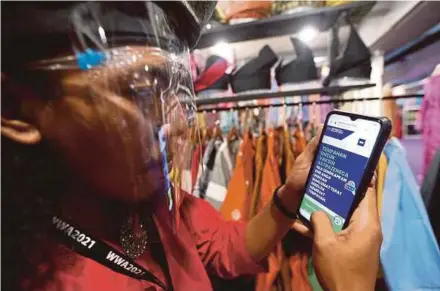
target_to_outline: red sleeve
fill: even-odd
[[[247,250],[245,244],[245,235],[246,223],[238,221],[224,221],[216,210],[207,202],[199,198],[193,196],[187,195],[182,206],[184,221],[196,242],[197,249],[206,268],[209,273],[217,275],[223,278],[231,278],[242,275],[255,274],[260,272],[264,272],[267,268],[267,264],[266,259],[259,263],[254,262]]]

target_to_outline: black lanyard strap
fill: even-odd
[[[148,281],[157,285],[164,290],[168,290],[167,286],[163,283],[153,274],[114,248],[103,242],[93,237],[81,229],[62,219],[57,216],[53,216],[52,221],[53,229],[60,241],[69,247],[74,251],[99,263],[117,272],[135,279]]]

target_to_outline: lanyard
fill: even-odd
[[[52,228],[60,241],[68,246],[74,251],[99,263],[121,274],[140,280],[144,280],[156,284],[164,290],[168,290],[167,286],[163,283],[153,274],[117,250],[105,243],[93,237],[81,229],[56,216],[52,216]]]

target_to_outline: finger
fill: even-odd
[[[313,158],[314,155],[317,149],[319,143],[320,137],[322,133],[323,127],[323,125],[320,125],[317,133],[312,139],[307,146],[306,150],[305,151],[309,158]]]
[[[313,234],[311,230],[306,226],[303,224],[298,220],[297,220],[292,224],[291,228],[302,235],[308,237],[313,238]]]
[[[326,240],[335,236],[329,217],[324,212],[320,211],[315,211],[314,213],[313,211],[311,218],[311,222],[313,227],[314,237],[315,241],[319,241]]]
[[[364,197],[350,220],[350,228],[356,232],[360,232],[364,230],[369,227],[375,227],[380,224],[378,212],[376,195],[376,191],[374,187],[369,187]]]
[[[370,182],[369,187],[374,187],[376,186],[377,178],[377,172],[375,171],[373,176]]]

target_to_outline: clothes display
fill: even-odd
[[[262,127],[260,121],[253,123],[246,119],[242,119],[236,125],[243,130],[243,138],[230,141],[224,135],[223,141],[206,141],[207,147],[203,159],[210,176],[204,181],[195,182],[202,185],[207,181],[208,189],[201,196],[217,208],[225,219],[246,221],[256,215],[271,201],[274,190],[285,181],[294,168],[294,161],[305,149],[308,141],[316,134],[319,121],[325,119],[322,115],[321,104],[313,104],[306,106],[301,106],[294,110],[281,107],[268,109],[264,115],[270,121],[274,109],[293,114],[288,118],[296,121],[288,124],[286,116],[283,127],[280,122]],[[403,148],[396,139],[392,137],[380,158],[377,169],[377,202],[383,229],[384,243],[381,250],[381,268],[377,276],[379,285],[390,290],[414,290],[421,287],[428,281],[432,290],[439,287],[437,276],[433,276],[440,268],[440,252],[426,210],[412,174],[409,169]],[[268,258],[267,272],[255,276],[255,290],[323,290],[318,281],[311,262],[311,241],[292,231],[284,238],[282,245],[278,245],[271,253]],[[319,100],[324,96],[316,95],[304,96],[309,100]],[[214,156],[210,149],[215,142],[218,142]],[[258,130],[251,130],[250,125],[258,126]],[[423,275],[417,271],[429,268]],[[304,115],[308,116],[307,123],[302,119]],[[236,162],[231,162],[236,152]],[[208,118],[209,113],[204,113],[204,118]],[[254,118],[260,118],[261,112]],[[240,122],[247,122],[246,126]]]

